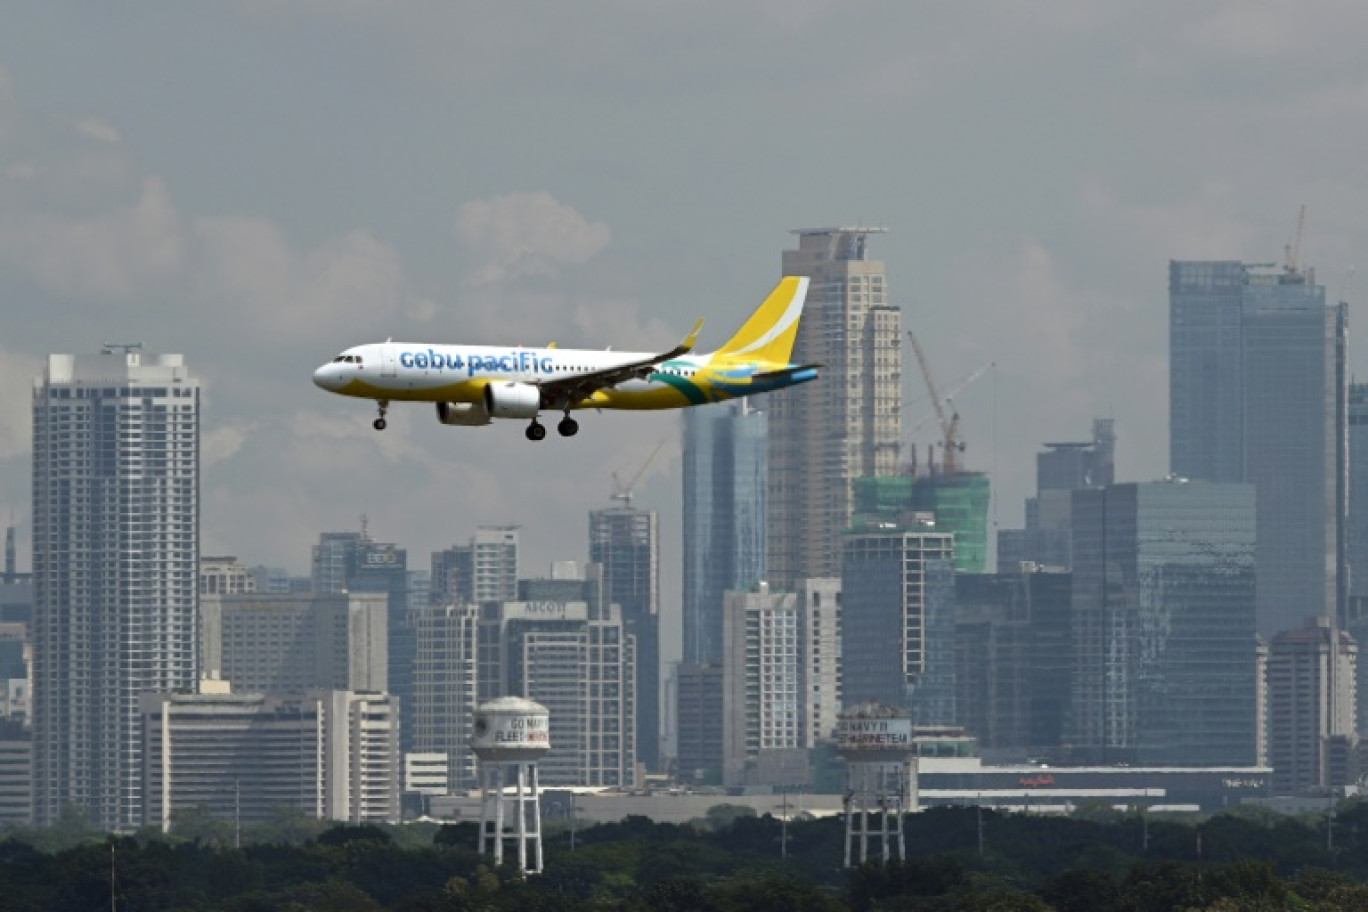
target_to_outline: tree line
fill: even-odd
[[[73,811],[49,829],[11,829],[0,835],[0,907],[14,912],[112,909],[166,912],[465,912],[617,910],[624,912],[739,912],[744,909],[789,912],[956,912],[974,910],[1085,912],[1259,912],[1292,909],[1308,912],[1368,908],[1368,802],[1349,801],[1330,814],[1284,815],[1251,805],[1200,818],[1119,812],[1101,805],[1084,807],[1068,817],[1006,813],[974,808],[933,808],[905,818],[906,860],[843,869],[844,823],[838,818],[783,821],[725,804],[689,824],[658,823],[642,817],[586,827],[547,824],[544,873],[524,878],[507,866],[497,869],[476,852],[476,824],[329,825],[283,810],[275,820],[240,828],[200,811],[179,815],[169,835],[151,830],[115,837],[95,832]]]

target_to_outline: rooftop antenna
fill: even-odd
[[[368,515],[362,513],[359,518],[360,520],[360,533],[362,541],[369,541],[370,539],[368,528]]]
[[[1306,206],[1303,202],[1300,207],[1296,230],[1292,241],[1285,246],[1285,261],[1284,270],[1289,275],[1294,275],[1298,273],[1300,251],[1306,211]]]

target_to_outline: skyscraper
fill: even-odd
[[[321,534],[319,544],[313,548],[315,592],[320,594],[342,592],[383,593],[387,598],[387,692],[399,698],[401,747],[406,752],[412,750],[412,725],[413,671],[417,648],[415,620],[410,597],[406,550],[392,543],[377,542],[369,535],[364,518],[360,533],[341,532]]]
[[[744,400],[685,409],[683,420],[684,609],[683,613],[684,661],[691,663],[717,662],[722,656],[723,596],[729,590],[746,591],[764,579],[767,543],[766,500],[768,440],[767,417]]]
[[[546,785],[581,786],[632,786],[637,784],[636,771],[636,645],[615,605],[595,605],[581,601],[488,603],[480,608],[478,683],[482,696],[521,694],[550,709],[550,752],[539,765],[541,780]]]
[[[1269,757],[1273,770],[1273,793],[1279,795],[1305,794],[1309,789],[1351,785],[1358,775],[1336,775],[1336,755],[1357,748],[1356,722],[1358,646],[1347,633],[1335,629],[1327,617],[1308,617],[1300,629],[1285,631],[1274,637],[1269,648],[1267,675],[1269,707]]]
[[[1072,493],[1074,674],[1070,738],[1084,761],[1157,765],[1245,765],[1256,761],[1256,648],[1254,602],[1255,493],[1251,485],[1169,481],[1114,485],[1105,489]]]
[[[418,610],[413,721],[415,751],[443,754],[447,763],[445,786],[451,789],[473,788],[478,781],[475,759],[469,745],[475,711],[480,704],[477,662],[479,608],[469,604],[434,605]]]
[[[723,727],[723,785],[805,785],[810,777],[806,751],[803,636],[805,606],[794,593],[772,593],[763,582],[754,592],[728,592],[725,597],[722,727]]]
[[[236,693],[279,693],[318,689],[383,692],[389,687],[388,658],[388,601],[381,593],[340,593],[280,595],[260,594],[201,596],[201,667],[205,675],[227,681]]]
[[[1343,623],[1344,541],[1347,500],[1347,306],[1326,306],[1324,286],[1315,285],[1313,272],[1290,268],[1273,274],[1236,261],[1170,263],[1170,429],[1171,469],[1176,475],[1204,481],[1253,483],[1257,492],[1258,630],[1266,636],[1297,627],[1306,614],[1328,614]]]
[[[1072,566],[1071,541],[1071,491],[1104,488],[1114,483],[1115,432],[1113,419],[1095,418],[1093,422],[1093,439],[1089,442],[1056,442],[1043,444],[1045,451],[1037,454],[1037,494],[1025,502],[1025,528],[1021,530],[1000,530],[998,536],[998,569],[1011,574],[1022,561],[1064,568]]]
[[[922,514],[916,523],[901,527],[891,524],[850,531],[845,538],[845,555],[842,574],[842,627],[843,699],[846,707],[873,700],[909,710],[917,724],[954,724],[954,534],[937,530],[930,514]]]
[[[444,605],[510,601],[516,599],[519,561],[519,534],[516,526],[481,526],[466,545],[458,545],[432,554],[432,569],[430,587],[430,600],[433,604]]]
[[[629,499],[623,506],[591,511],[589,527],[590,560],[601,567],[601,596],[605,603],[618,605],[627,635],[635,638],[636,710],[635,739],[637,758],[649,771],[660,769],[661,729],[660,725],[659,574],[659,526],[657,513],[632,507]]]
[[[823,377],[817,384],[769,395],[768,579],[776,589],[792,590],[797,579],[840,577],[841,537],[853,518],[851,483],[855,477],[894,475],[899,469],[901,430],[901,311],[889,299],[884,262],[867,259],[867,238],[885,228],[847,227],[797,231],[799,247],[783,252],[783,274],[812,278],[792,358],[798,362],[823,364]]]
[[[129,830],[142,824],[142,726],[138,700],[142,694],[193,689],[197,680],[197,597],[199,566],[200,386],[179,354],[144,354],[138,346],[109,346],[99,355],[52,354],[33,391],[34,723],[35,821],[50,825],[67,804],[83,808],[97,826]]]

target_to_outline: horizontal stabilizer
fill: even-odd
[[[823,365],[819,363],[809,363],[800,365],[793,365],[781,369],[757,373],[750,378],[754,381],[766,381],[790,379],[812,379],[816,377],[818,371]],[[810,376],[800,376],[806,374]]]

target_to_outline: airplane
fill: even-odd
[[[764,393],[817,379],[820,365],[789,362],[809,284],[807,277],[784,277],[729,341],[710,354],[692,354],[703,320],[676,347],[661,353],[563,349],[552,345],[542,348],[387,342],[364,344],[347,349],[314,371],[313,382],[322,389],[340,395],[375,400],[379,411],[373,428],[384,431],[389,403],[399,401],[434,402],[439,423],[454,426],[487,426],[494,418],[527,420],[526,437],[534,442],[546,438],[546,429],[538,419],[543,410],[563,413],[556,429],[563,438],[576,435],[580,425],[569,413],[582,409],[673,409]]]

